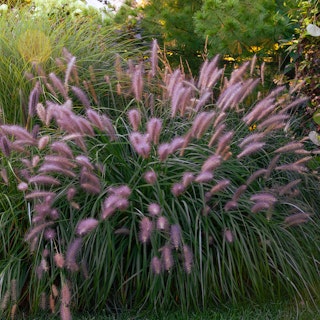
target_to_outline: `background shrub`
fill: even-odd
[[[320,43],[319,37],[311,36],[307,31],[307,25],[312,24],[317,25],[317,22],[319,15],[318,1],[312,1],[308,3],[304,2],[299,6],[300,18],[300,28],[298,29],[297,40],[290,49],[295,53],[295,58],[293,61],[295,66],[296,76],[295,80],[301,82],[301,92],[310,97],[310,101],[305,109],[300,111],[304,111],[304,120],[302,126],[306,129],[303,131],[316,129],[316,124],[310,119],[318,110],[320,100],[319,77],[318,73],[320,62],[319,50],[318,50]]]
[[[212,57],[217,54],[222,54],[226,59],[227,63],[241,61],[246,58],[252,58],[254,54],[267,61],[274,69],[274,74],[278,68],[282,70],[289,61],[284,49],[286,43],[292,41],[294,31],[298,26],[298,22],[294,19],[298,3],[303,3],[303,1],[271,1],[259,0],[254,3],[247,1],[239,1],[189,0],[182,1],[170,0],[150,0],[139,6],[135,1],[127,0],[116,14],[114,21],[131,32],[137,37],[150,38],[157,38],[160,44],[166,51],[167,57],[171,64],[177,66],[182,63],[187,70],[191,69],[196,76],[203,61],[203,57]]]

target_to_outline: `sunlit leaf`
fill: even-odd
[[[313,119],[319,126],[320,124],[320,112],[318,111],[319,112],[315,112],[313,115]]]

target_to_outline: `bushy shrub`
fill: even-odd
[[[203,1],[202,8],[194,16],[195,26],[195,30],[200,37],[209,37],[209,42],[208,49],[211,54],[224,53],[236,57],[251,56],[253,52],[261,56],[270,56],[274,54],[276,45],[283,39],[291,37],[294,27],[289,18],[288,13],[291,9],[296,7],[296,1],[269,1],[261,0],[251,3],[248,1],[227,1],[223,2],[215,0]]]
[[[69,14],[72,18],[76,18],[80,16],[84,16],[92,19],[92,17],[98,18],[99,17],[105,19],[111,19],[112,14],[106,10],[98,9],[88,5],[86,1],[78,0],[71,0],[67,1],[61,0],[33,0],[32,2],[29,0],[28,2],[32,4],[31,8],[33,15],[37,16],[46,17],[58,16],[61,18],[66,18]]]
[[[319,30],[311,31],[320,27],[316,25],[320,14],[318,5],[318,1],[311,1],[309,2],[301,2],[299,7],[300,19],[300,28],[298,31],[298,37],[295,49],[296,57],[295,64],[296,62],[296,75],[299,80],[304,82],[304,86],[301,88],[305,94],[309,95],[311,99],[311,104],[314,111],[319,104],[320,100],[318,72],[317,71],[320,65],[319,47],[320,43],[319,36],[320,35]]]
[[[309,134],[310,130],[318,131],[317,126],[318,126],[317,113],[320,100],[319,79],[319,72],[320,60],[319,49],[320,41],[317,23],[319,16],[319,4],[317,0],[310,1],[299,1],[297,8],[293,10],[292,19],[298,23],[293,40],[289,43],[290,45],[287,50],[290,60],[284,71],[286,75],[280,75],[286,82],[295,82],[300,84],[298,93],[306,95],[310,98],[307,104],[297,111],[302,115],[300,123],[300,132],[305,135]],[[311,119],[315,114],[316,123]]]
[[[104,94],[116,98],[114,91],[107,89],[117,80],[117,93],[124,98],[110,108],[97,98],[94,90],[87,94],[78,75],[74,56],[65,51],[66,65],[63,79],[51,73],[46,79],[53,89],[52,98],[48,97],[45,103],[37,103],[43,92],[37,81],[30,95],[28,113],[32,131],[16,125],[1,125],[2,177],[2,194],[8,188],[17,188],[22,194],[17,200],[8,195],[2,207],[11,206],[0,215],[4,226],[0,232],[6,244],[19,241],[23,251],[2,249],[3,265],[13,257],[27,264],[21,274],[13,263],[1,273],[2,312],[15,314],[19,305],[34,313],[40,308],[60,313],[62,319],[70,319],[71,310],[131,308],[150,308],[157,310],[178,306],[184,311],[229,301],[262,300],[288,295],[290,299],[313,299],[319,295],[319,217],[299,189],[308,180],[311,193],[316,183],[305,165],[311,159],[311,153],[305,149],[305,142],[292,140],[290,133],[290,111],[305,100],[284,101],[278,97],[286,88],[277,88],[251,106],[246,106],[246,100],[254,91],[258,81],[248,76],[249,62],[234,71],[229,79],[223,79],[223,70],[218,67],[218,57],[203,64],[198,80],[168,66],[164,71],[159,71],[157,46],[155,41],[148,63],[129,61],[126,69],[117,58],[116,75],[107,75]]]

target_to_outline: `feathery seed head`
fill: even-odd
[[[46,135],[42,137],[41,137],[38,142],[38,146],[39,150],[43,150],[48,144],[50,140],[50,136]]]
[[[307,171],[308,169],[303,165],[294,163],[290,163],[290,164],[281,165],[276,167],[275,170],[282,171],[291,171],[300,173],[300,174]]]
[[[211,112],[202,112],[198,114],[197,115],[193,122],[191,130],[192,134],[192,136],[198,138],[196,139],[200,139],[209,126],[212,120],[215,115],[215,112],[213,111]]]
[[[141,62],[140,64],[136,66],[132,75],[132,89],[134,93],[135,97],[135,98],[137,101],[141,101],[142,97],[144,83],[143,76],[143,65]]]
[[[115,195],[119,197],[127,198],[131,195],[132,191],[128,185],[119,185],[121,186],[113,187],[108,188],[108,193],[111,195]]]
[[[151,220],[147,217],[143,217],[140,222],[140,229],[139,238],[142,243],[145,243],[149,241],[153,230],[153,224]]]
[[[24,191],[28,190],[28,184],[24,182],[20,182],[22,183],[19,183],[18,187],[17,187],[19,191]]]
[[[129,207],[129,203],[128,198],[131,194],[131,190],[128,186],[124,185],[119,187],[111,188],[109,190],[110,195],[106,198],[103,204],[102,212],[101,216],[103,220],[109,217],[117,210],[123,211],[127,209]]]
[[[223,152],[224,150],[228,145],[233,137],[234,133],[233,131],[228,131],[230,132],[226,132],[223,136],[220,137],[218,141],[218,145],[216,150],[216,154],[219,154]]]
[[[151,259],[151,268],[154,274],[159,275],[161,273],[162,269],[161,260],[157,257],[156,256]]]
[[[172,252],[172,251],[169,245],[165,245],[161,250],[161,259],[163,267],[166,271],[168,271],[173,267],[174,263]]]
[[[262,149],[263,146],[265,146],[265,143],[263,142],[252,142],[250,143],[245,145],[245,146],[241,152],[237,155],[238,160],[239,159],[243,157],[247,156]]]
[[[83,90],[78,87],[75,86],[71,86],[71,89],[72,91],[82,104],[85,108],[89,109],[90,107],[90,102],[86,94]]]
[[[225,204],[224,209],[226,211],[230,211],[234,210],[238,208],[238,204],[237,201],[231,200],[229,201]]]
[[[251,212],[255,214],[256,213],[270,209],[272,207],[272,203],[263,201],[259,201],[255,203],[251,208]]]
[[[234,241],[234,236],[231,230],[229,229],[225,229],[224,232],[224,239],[229,243],[233,243]]]
[[[149,171],[145,172],[143,176],[145,181],[149,184],[152,185],[157,181],[157,174],[152,170],[147,170]]]
[[[182,184],[184,188],[186,188],[193,182],[195,178],[193,173],[191,172],[185,172],[182,177]]]
[[[11,298],[13,302],[16,302],[18,298],[18,294],[17,290],[18,288],[17,281],[16,279],[12,279],[11,282]]]
[[[75,160],[78,164],[88,169],[89,170],[93,170],[94,168],[94,167],[91,163],[88,157],[83,155],[80,155],[76,157]]]
[[[299,225],[308,222],[310,219],[310,214],[302,212],[297,212],[299,213],[296,213],[286,217],[284,221],[285,226],[288,227]]]
[[[153,78],[156,74],[158,65],[158,46],[156,38],[155,40],[154,38],[152,42],[151,59],[151,74]]]
[[[8,288],[4,294],[2,298],[0,307],[1,311],[5,311],[7,309],[10,299],[11,291],[10,293],[10,288]]]
[[[241,196],[247,189],[247,185],[246,184],[242,184],[244,185],[239,186],[235,192],[232,198],[233,201],[238,201]]]
[[[6,136],[2,136],[1,138],[0,136],[0,148],[3,153],[6,157],[9,157],[11,152],[10,142],[9,141]]]
[[[31,145],[34,145],[36,141],[35,140],[33,136],[25,129],[24,128],[17,125],[1,125],[0,127],[3,132],[10,135],[14,136],[17,140],[21,140]]]
[[[89,107],[86,111],[86,114],[88,118],[94,126],[96,126],[99,130],[104,131],[104,125],[100,116],[96,111],[90,108]]]
[[[126,198],[120,198],[118,202],[117,203],[117,209],[120,211],[126,211],[128,208],[130,204],[129,200]]]
[[[303,144],[300,142],[289,142],[284,146],[279,148],[274,151],[276,153],[284,153],[291,152],[296,150],[301,149],[303,148]]]
[[[40,309],[44,311],[47,309],[47,298],[46,293],[42,292],[40,296]]]
[[[75,238],[69,245],[66,253],[65,264],[68,270],[69,269],[71,271],[78,271],[79,269],[79,267],[76,261],[77,257],[82,245],[82,239],[80,238]]]
[[[286,194],[290,194],[291,193],[293,188],[297,186],[302,180],[303,179],[297,179],[295,180],[294,180],[290,182],[286,185],[281,187],[279,191],[279,195],[282,196]]]
[[[148,205],[148,211],[150,215],[155,216],[159,215],[161,211],[161,208],[159,204],[155,203],[152,203]]]
[[[181,183],[175,183],[172,185],[171,192],[175,197],[176,197],[180,196],[185,190],[185,188],[183,184]]]
[[[157,229],[159,230],[163,230],[167,231],[169,226],[169,224],[167,218],[163,216],[159,216],[157,220]]]
[[[213,154],[215,155],[210,156],[203,164],[201,170],[203,172],[207,172],[215,170],[221,163],[222,159],[223,158],[219,155]]]
[[[5,168],[2,168],[0,171],[0,172],[1,177],[3,181],[7,186],[9,183],[9,181],[7,172]]]
[[[83,236],[94,230],[97,226],[99,222],[99,221],[93,218],[85,218],[87,219],[82,219],[77,225],[76,230],[76,234],[79,236]]]
[[[63,268],[65,264],[65,260],[63,254],[59,253],[55,253],[54,257],[54,261],[57,267],[59,268]]]
[[[113,125],[111,120],[105,115],[102,115],[101,118],[102,123],[104,128],[104,130],[107,134],[111,142],[112,141],[116,141],[118,139],[116,131]]]
[[[171,242],[173,246],[177,251],[179,247],[181,242],[181,229],[180,225],[176,224],[172,225],[171,224],[170,233]]]
[[[50,240],[52,240],[56,238],[56,232],[55,230],[51,228],[47,228],[44,232],[44,235],[45,239]]]
[[[216,128],[215,131],[212,136],[208,144],[208,147],[212,147],[220,137],[224,130],[225,130],[226,126],[224,123],[220,123],[217,127],[215,125],[214,127]]]
[[[277,129],[284,128],[286,124],[286,122],[285,121],[289,119],[290,116],[286,114],[276,114],[272,116],[270,116],[265,120],[259,124],[258,123],[257,129],[261,131],[263,130],[270,131]]]
[[[44,107],[42,103],[37,103],[36,107],[35,107],[37,114],[39,118],[42,122],[43,123],[45,124],[46,122],[46,113],[47,113],[45,108]]]
[[[70,76],[71,78],[71,73],[75,66],[76,58],[77,57],[72,56],[70,60],[68,62],[65,74],[65,79],[64,83],[65,87],[67,87],[69,82]]]
[[[250,197],[250,200],[256,202],[263,202],[271,204],[274,204],[277,200],[277,198],[272,194],[264,192],[256,194],[255,194]]]
[[[40,88],[40,84],[38,81],[35,86],[31,92],[29,96],[28,109],[28,114],[31,118],[32,117],[34,116],[36,112],[36,108],[39,101],[39,99],[41,92]]]
[[[261,133],[254,133],[249,135],[242,140],[239,145],[240,148],[243,148],[248,144],[252,142],[260,142],[261,139],[265,137],[265,133],[263,132]]]
[[[159,141],[162,125],[162,120],[157,118],[152,118],[148,121],[147,126],[147,132],[149,136],[150,141],[152,141],[156,146],[159,142]]]
[[[31,177],[28,182],[40,185],[46,185],[57,186],[61,184],[59,180],[50,176],[46,175],[38,175]]]
[[[68,285],[67,282],[64,282],[62,286],[61,293],[61,302],[63,306],[68,307],[70,307],[69,306],[71,302],[71,293]]]
[[[50,218],[54,221],[59,219],[60,215],[58,210],[56,209],[52,209],[49,214]]]
[[[60,141],[56,141],[52,143],[50,147],[52,151],[57,153],[61,155],[71,159],[73,158],[73,154],[70,148],[65,142]]]
[[[202,171],[195,177],[194,181],[198,183],[203,183],[210,182],[213,178],[213,173],[209,171]]]
[[[185,142],[185,138],[181,137],[176,137],[170,142],[169,146],[170,146],[169,154],[171,154],[182,148]]]
[[[209,192],[212,195],[217,193],[223,190],[230,184],[230,180],[226,179],[220,181],[215,185],[213,186]]]
[[[128,118],[131,125],[134,131],[138,131],[139,127],[141,123],[141,114],[139,110],[137,109],[132,109],[128,111]]]
[[[193,254],[190,247],[184,244],[183,249],[184,267],[187,274],[190,274],[192,269],[193,261]]]
[[[57,74],[51,73],[49,75],[49,79],[50,79],[55,89],[59,91],[59,92],[63,97],[66,101],[68,98],[68,97],[66,89],[63,83],[60,78],[55,75]]]
[[[130,141],[132,146],[137,153],[141,156],[146,159],[148,158],[151,150],[151,147],[149,139],[147,134],[142,134],[138,132],[132,132],[131,134],[130,132],[129,139]]]
[[[73,199],[76,193],[76,189],[73,187],[71,187],[67,189],[67,200],[70,201]]]
[[[171,151],[171,147],[169,143],[164,143],[158,146],[158,148],[157,153],[158,151],[159,159],[161,162],[166,160],[169,155]]]
[[[53,225],[53,222],[51,221],[49,221],[33,227],[26,235],[25,237],[25,241],[30,242],[36,237],[44,230],[48,227]]]
[[[75,172],[64,168],[61,163],[57,164],[53,164],[42,164],[38,171],[40,173],[45,173],[43,174],[50,173],[57,173],[73,178],[77,177]]]

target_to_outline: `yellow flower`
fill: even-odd
[[[251,131],[254,131],[257,127],[256,123],[255,125],[254,123],[253,125],[249,127],[250,132]]]

